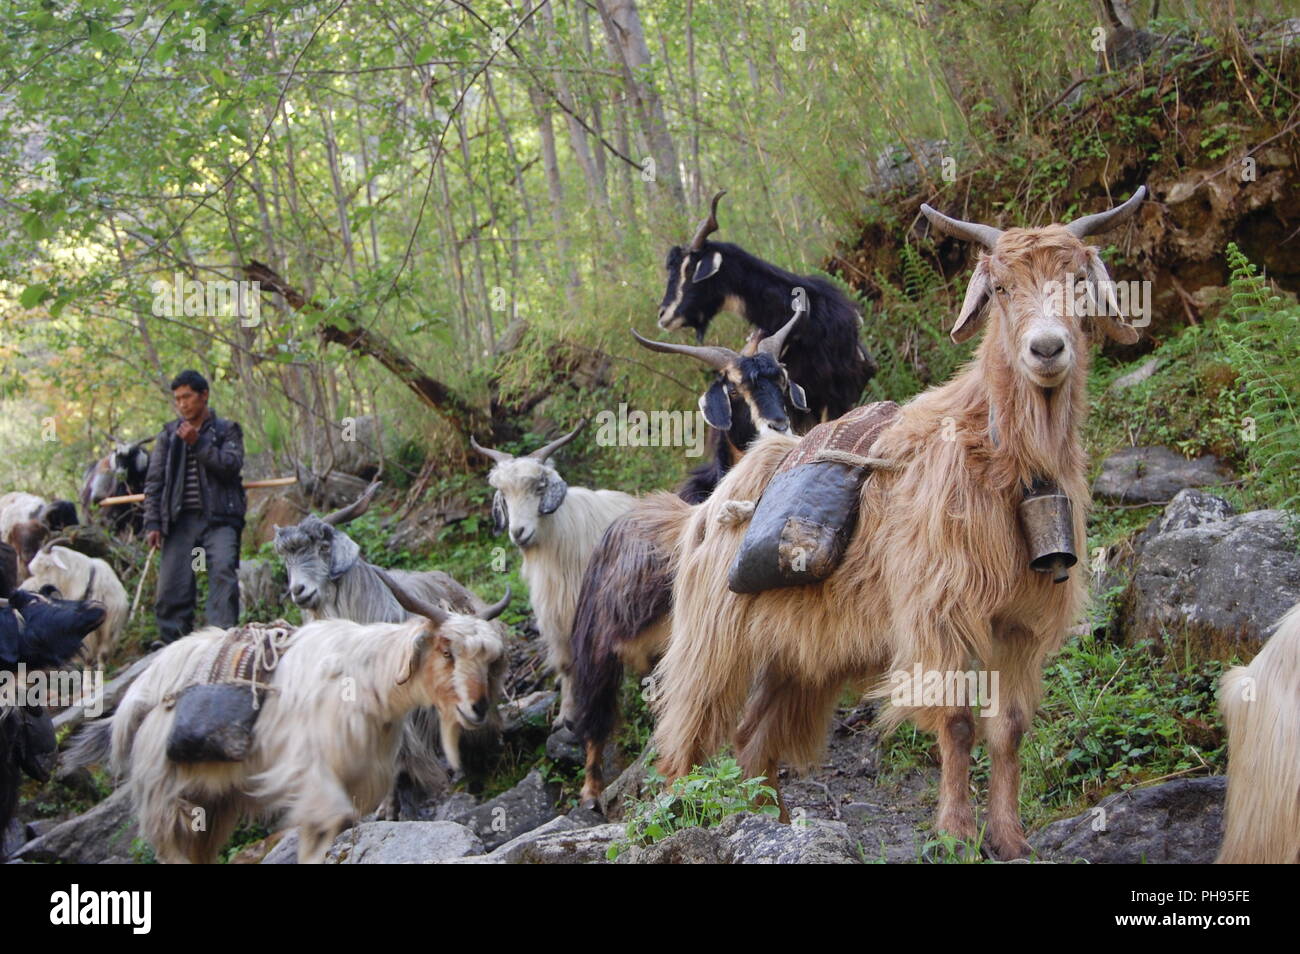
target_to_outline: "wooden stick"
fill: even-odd
[[[146,559],[146,565],[142,572],[128,617],[128,623],[132,620],[138,607],[144,584],[152,564],[154,553],[157,552],[156,548],[150,548],[149,552]]]
[[[247,481],[243,483],[244,489],[255,489],[290,485],[297,482],[297,477],[284,477]],[[112,505],[143,502],[144,494],[140,493],[104,498],[97,504],[102,507]]]

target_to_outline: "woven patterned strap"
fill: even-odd
[[[202,681],[208,683],[243,683],[266,684],[280,656],[295,628],[284,620],[277,620],[270,623],[249,623],[229,631],[212,653]]]
[[[883,401],[852,409],[837,419],[817,425],[805,435],[778,467],[777,474],[817,459],[835,460],[863,467],[878,467],[886,462],[867,454],[883,429],[893,421],[900,407],[892,401]]]

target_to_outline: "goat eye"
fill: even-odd
[[[443,657],[449,661],[453,659],[453,654],[449,651],[443,651]]]
[[[1000,294],[1005,294],[1006,290],[1004,286],[1000,284],[994,286],[995,293]]]

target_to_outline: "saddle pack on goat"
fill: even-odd
[[[163,706],[175,709],[175,720],[168,738],[166,755],[175,762],[240,761],[247,755],[253,740],[253,729],[266,693],[275,690],[268,684],[282,654],[290,645],[296,628],[282,619],[269,623],[250,623],[230,630],[209,651],[200,672],[202,680],[163,698]]]
[[[835,420],[820,424],[809,431],[781,462],[753,510],[747,530],[729,574],[729,588],[735,593],[754,593],[778,587],[819,582],[827,578],[838,565],[857,524],[860,487],[873,470],[890,463],[868,455],[882,430],[893,421],[900,407],[890,400],[855,408]]]

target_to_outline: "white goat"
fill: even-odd
[[[46,585],[53,585],[64,599],[101,602],[106,610],[105,621],[84,640],[80,658],[102,669],[107,662],[109,655],[125,629],[129,612],[128,594],[110,565],[105,561],[59,545],[55,541],[44,546],[32,559],[29,565],[30,575],[21,585],[22,589],[38,592]]]
[[[520,548],[523,558],[522,573],[547,651],[548,663],[556,674],[562,703],[554,725],[557,729],[573,717],[568,689],[573,660],[571,636],[581,582],[592,554],[609,524],[636,504],[638,498],[622,492],[569,487],[546,458],[575,437],[586,421],[569,433],[523,457],[482,447],[471,438],[473,448],[495,462],[487,481],[496,491],[492,508],[496,532],[508,528],[511,540]]]
[[[275,669],[254,730],[252,750],[242,762],[177,763],[167,758],[166,749],[175,714],[163,699],[200,679],[212,645],[226,635],[221,629],[204,629],[170,644],[128,691],[112,718],[90,723],[68,751],[65,764],[82,766],[110,760],[115,773],[128,775],[129,790],[143,834],[164,863],[212,863],[242,816],[268,817],[287,809],[287,825],[299,827],[299,863],[320,863],[337,834],[376,807],[392,787],[405,715],[421,706],[436,706],[442,719],[472,727],[482,723],[487,701],[488,670],[504,654],[504,645],[491,619],[504,608],[508,596],[476,617],[451,613],[403,594],[403,605],[420,616],[401,623],[359,624],[344,620],[318,620],[294,632]]]

